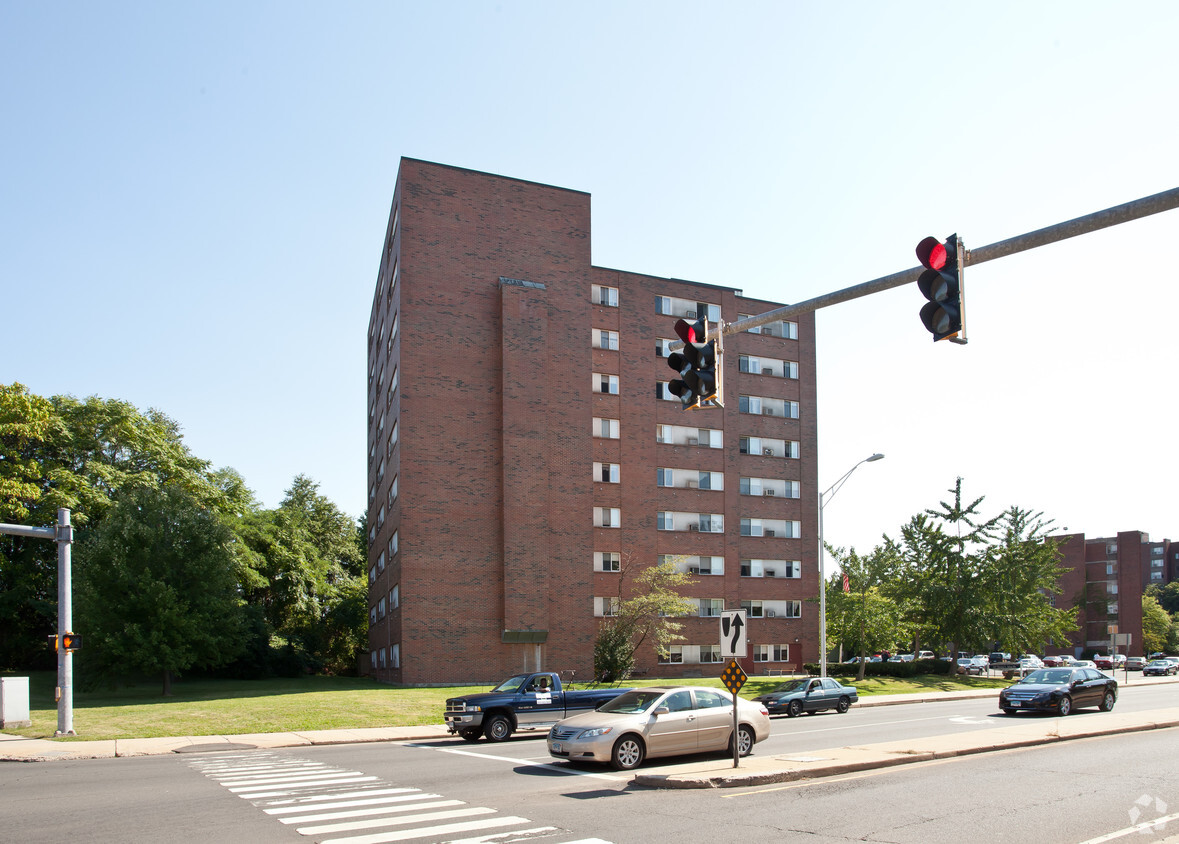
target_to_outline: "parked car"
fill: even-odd
[[[1070,667],[1075,668],[1095,668],[1097,667],[1095,662],[1091,660],[1075,660]]]
[[[1111,656],[1114,668],[1124,668],[1127,658],[1124,654],[1117,653]]]
[[[613,688],[574,690],[564,688],[559,674],[552,672],[535,672],[516,675],[503,681],[489,692],[447,699],[444,720],[449,733],[458,735],[468,742],[478,741],[482,735],[492,742],[506,741],[515,731],[545,731],[559,720],[579,712],[590,711],[629,689]]]
[[[1033,672],[1000,692],[999,706],[1005,714],[1012,715],[1021,709],[1036,711],[1054,712],[1063,717],[1080,707],[1096,706],[1102,711],[1110,711],[1116,702],[1118,691],[1117,681],[1094,668],[1044,668]]]
[[[831,678],[799,678],[779,686],[772,691],[753,699],[765,706],[770,715],[784,714],[793,717],[806,712],[810,714],[832,709],[839,713],[846,713],[852,704],[858,702],[858,694],[855,687],[844,685]]]
[[[918,652],[916,657],[918,660],[929,659],[934,659],[936,658],[935,654],[931,651],[927,650],[922,650]]]
[[[1095,654],[1093,660],[1093,661],[1097,668],[1108,670],[1113,667],[1113,661],[1111,655]]]
[[[995,663],[1007,662],[1011,661],[1011,654],[1006,652],[991,652],[989,655],[989,663]]]
[[[1123,667],[1127,670],[1143,670],[1148,661],[1144,657],[1132,656],[1126,658]]]
[[[1149,662],[1142,670],[1144,676],[1164,676],[1175,675],[1179,670],[1179,665],[1169,660],[1163,659],[1157,659]]]
[[[1057,667],[1070,665],[1076,660],[1070,655],[1046,655],[1041,659],[1045,667]]]
[[[733,700],[718,690],[689,686],[634,688],[601,706],[595,711],[582,713],[559,721],[549,730],[548,747],[551,757],[570,761],[608,763],[618,770],[634,769],[650,758],[724,750],[733,753]],[[759,703],[738,698],[737,752],[744,757],[750,754],[755,743],[766,739],[770,733],[770,723],[766,707]]]
[[[982,674],[988,669],[989,665],[985,660],[980,664],[973,658],[958,658],[956,662],[956,672],[959,674]]]

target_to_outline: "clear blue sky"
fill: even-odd
[[[0,237],[4,318],[0,336],[0,383],[23,382],[36,394],[117,397],[173,416],[196,455],[239,470],[265,506],[276,506],[296,473],[308,474],[348,513],[365,507],[365,337],[371,297],[400,156],[418,158],[591,192],[595,265],[742,288],[749,296],[796,302],[914,266],[917,240],[957,232],[973,248],[1179,185],[1179,4],[1171,2],[793,3],[40,2],[0,0]],[[933,343],[916,316],[923,299],[912,285],[817,313],[821,487],[876,450],[888,458],[862,467],[826,509],[827,540],[865,550],[923,508],[935,506],[959,475],[990,514],[1017,503],[1095,537],[1133,528],[1178,540],[1176,409],[1179,210],[970,269],[968,347]]]

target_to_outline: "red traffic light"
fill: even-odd
[[[947,262],[947,249],[945,244],[931,236],[923,239],[916,248],[916,253],[920,263],[928,269],[937,270],[942,270]]]

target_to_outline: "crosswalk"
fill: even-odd
[[[381,844],[419,839],[450,844],[498,844],[543,840],[553,842],[563,831],[556,827],[537,825],[525,817],[501,814],[493,808],[475,806],[410,787],[398,787],[366,774],[265,751],[214,753],[190,761],[191,766],[275,819],[322,844]],[[563,840],[560,844],[610,844],[600,839]]]

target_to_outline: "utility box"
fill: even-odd
[[[31,727],[29,699],[29,677],[0,677],[0,729]]]

